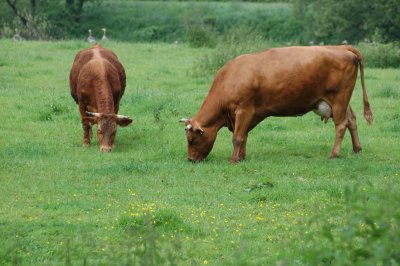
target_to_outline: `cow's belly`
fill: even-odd
[[[278,99],[270,101],[264,102],[264,104],[255,108],[258,109],[258,114],[266,117],[269,116],[280,116],[278,117],[287,116],[300,116],[305,114],[311,111],[315,108],[315,103],[318,102],[318,98],[311,101],[296,101],[292,99],[287,99],[283,100]]]
[[[264,114],[260,116],[266,117],[270,116],[285,117],[290,117],[301,116],[311,111],[312,111],[316,114],[321,117],[321,120],[325,121],[325,124],[328,120],[328,119],[332,117],[332,111],[331,107],[328,103],[323,100],[319,100],[316,104],[312,105],[313,107],[298,106],[294,107],[288,107],[287,109],[283,110],[273,111],[269,111],[266,115]]]
[[[270,85],[268,83],[258,89],[254,96],[254,102],[259,114],[262,115],[262,112],[266,116],[299,116],[314,110],[314,109],[321,110],[317,112],[326,114],[328,104],[323,104],[318,108],[319,104],[326,97],[329,87],[335,87],[335,85],[327,84],[326,80],[319,79],[319,85],[313,84],[302,84],[301,86],[297,86],[291,82],[285,82],[281,78],[279,82],[274,82],[271,84],[279,84],[279,86]]]

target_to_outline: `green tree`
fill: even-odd
[[[18,0],[4,0],[5,2],[12,11],[16,17],[18,17],[23,25],[26,26],[28,22],[29,18],[28,17],[30,14],[33,18],[35,17],[36,5],[36,0],[29,0],[29,3],[22,3],[18,4]],[[30,11],[26,12],[26,9],[28,4],[30,4]]]
[[[374,0],[371,6],[372,12],[370,12],[370,19],[369,23],[372,25],[370,27],[374,30],[374,34],[378,34],[382,37],[382,41],[386,42],[393,41],[400,41],[400,4],[399,0]]]
[[[66,37],[66,35],[70,30],[78,27],[84,12],[85,5],[90,3],[98,6],[102,0],[62,0],[58,1],[50,0],[0,0],[0,8],[3,9],[0,13],[0,24],[3,25],[3,36],[5,25],[9,25],[13,28],[18,28],[22,36],[29,39],[44,39],[50,37],[59,38]],[[4,11],[6,16],[1,15]],[[11,17],[9,13],[12,13]]]
[[[2,32],[5,29],[9,29],[8,27],[4,27],[4,24],[8,22],[15,30],[24,37],[30,39],[45,39],[47,36],[47,31],[48,25],[41,16],[37,16],[38,0],[27,0],[23,1],[13,0],[3,0],[4,9],[9,12],[12,11],[12,16],[8,18],[12,21],[0,21],[3,25]],[[8,32],[12,32],[11,28]]]
[[[82,13],[84,4],[86,2],[88,2],[88,0],[65,0],[66,5],[67,9],[75,22],[79,22],[81,18]]]
[[[372,39],[379,36],[379,41],[389,42],[399,40],[400,16],[400,9],[399,0],[372,0],[368,1],[358,0],[293,0],[294,8],[294,15],[303,26],[304,34],[304,40],[324,41],[326,43],[339,43],[345,40],[353,43],[364,40],[365,38]]]

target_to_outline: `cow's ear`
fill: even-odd
[[[184,125],[189,125],[190,123],[190,119],[186,118],[183,118],[179,120],[179,122],[184,123],[186,124]]]
[[[118,125],[123,127],[127,126],[132,123],[133,120],[129,117],[127,116],[117,115],[117,119],[116,121]]]

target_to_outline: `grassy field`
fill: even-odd
[[[375,119],[374,124],[369,128],[362,116],[362,95],[359,81],[352,97],[352,106],[358,117],[359,133],[363,151],[358,155],[352,155],[350,135],[346,134],[339,159],[327,160],[334,138],[334,127],[332,121],[324,125],[314,113],[295,118],[269,118],[252,131],[248,140],[246,161],[237,165],[228,164],[232,149],[230,132],[226,129],[221,130],[213,150],[205,162],[194,164],[187,162],[186,143],[183,125],[178,123],[179,118],[193,116],[207,93],[212,80],[211,76],[198,77],[192,74],[194,64],[213,49],[195,49],[183,45],[155,44],[136,44],[109,42],[105,46],[114,50],[126,68],[128,85],[120,107],[120,113],[134,118],[132,126],[118,129],[116,148],[111,154],[100,153],[96,137],[88,149],[81,148],[82,131],[77,107],[69,94],[68,76],[76,51],[88,47],[87,43],[75,41],[55,42],[18,42],[0,39],[0,265],[302,265],[398,265],[400,261],[400,184],[400,124],[399,93],[400,69],[366,69],[366,85]]]

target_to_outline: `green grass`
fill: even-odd
[[[114,50],[126,68],[128,85],[120,107],[120,113],[134,118],[133,125],[118,130],[115,151],[109,154],[100,153],[96,137],[88,150],[81,147],[82,131],[77,107],[69,94],[68,74],[77,50],[88,47],[87,43],[75,41],[53,42],[17,42],[0,39],[0,265],[7,265],[134,265],[187,264],[232,265],[322,265],[331,263],[335,265],[399,264],[400,186],[400,115],[397,89],[400,78],[400,71],[396,69],[366,69],[366,85],[375,119],[374,124],[369,128],[362,116],[362,94],[358,81],[352,100],[352,106],[358,117],[359,133],[363,151],[358,155],[352,155],[350,136],[346,134],[339,159],[327,160],[334,138],[333,123],[324,124],[313,114],[295,118],[269,118],[251,132],[248,141],[248,158],[237,166],[228,163],[232,149],[230,131],[221,129],[213,150],[205,162],[194,164],[187,162],[185,130],[178,120],[195,114],[209,90],[211,76],[197,77],[192,72],[195,63],[206,54],[212,54],[213,49],[196,49],[181,45],[157,44],[139,44],[110,42],[104,45]]]

